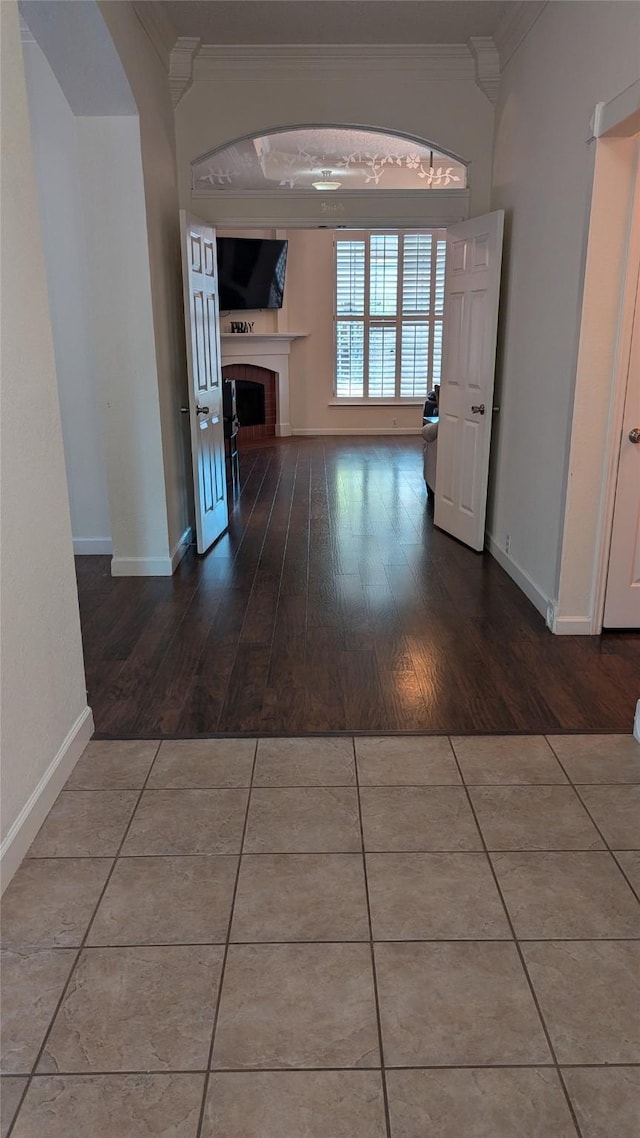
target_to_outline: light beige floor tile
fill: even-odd
[[[6,1076],[2,1078],[0,1089],[0,1138],[7,1138],[8,1131],[12,1123],[25,1087],[27,1083],[27,1078]]]
[[[239,853],[249,791],[238,789],[217,790],[145,790],[122,850],[123,855],[229,854]]]
[[[254,782],[254,786],[314,786],[355,785],[355,775],[352,738],[283,738],[279,739],[261,739],[258,743]]]
[[[640,906],[609,852],[591,852],[564,853],[526,852],[493,854],[492,858],[500,886],[518,937],[532,939],[577,938],[582,939],[628,937],[640,936]]]
[[[640,1131],[640,1067],[601,1067],[597,1068],[573,1068],[563,1070],[564,1079],[577,1116],[583,1138],[637,1138]]]
[[[452,741],[466,784],[513,784],[566,783],[566,778],[550,747],[543,736],[453,736]]]
[[[640,786],[580,786],[579,794],[609,846],[620,850],[640,848]]]
[[[381,1080],[378,1071],[251,1072],[213,1073],[210,1080],[201,1138],[270,1138],[385,1138],[386,1133]]]
[[[39,1065],[40,1073],[86,1073],[129,1071],[195,1070],[206,1066],[223,954],[222,947],[209,946],[173,947],[92,948],[83,952],[56,1018]]]
[[[517,787],[470,787],[470,794],[487,847],[491,850],[544,850],[603,849],[604,845],[572,787],[537,786]]]
[[[482,853],[432,853],[384,854],[368,853],[366,858],[373,933],[375,940],[500,939],[511,938],[511,933],[486,855]]]
[[[616,859],[622,868],[635,891],[640,897],[640,851],[618,851],[614,851]]]
[[[116,854],[138,799],[138,791],[63,791],[58,797],[28,852],[30,857],[108,857]]]
[[[249,942],[274,941],[341,941],[369,939],[368,914],[362,858],[360,854],[295,854],[291,855],[248,855],[243,858],[235,904],[231,940]]]
[[[244,849],[248,853],[287,852],[357,852],[361,847],[357,794],[355,788],[343,787],[326,788],[312,787],[288,789],[259,788],[252,790]]]
[[[191,740],[163,741],[147,784],[148,788],[199,789],[228,788],[249,786],[256,744],[255,739],[220,739],[216,740]]]
[[[385,1062],[389,1066],[442,1066],[546,1063],[551,1059],[540,1022],[515,946],[509,943],[469,942],[413,943],[375,944],[375,957]]]
[[[83,938],[112,864],[112,859],[67,858],[63,859],[26,859],[19,868],[3,896],[0,911],[1,947],[17,949],[68,947],[78,946]]]
[[[557,735],[548,737],[549,743],[560,759],[570,779],[577,783],[640,783],[640,746],[631,735]]]
[[[87,944],[94,945],[224,943],[227,935],[237,868],[237,856],[203,856],[122,858],[118,861],[89,933]]]
[[[493,1138],[576,1138],[576,1132],[557,1073],[547,1068],[470,1069],[408,1071],[394,1070],[387,1072],[387,1083],[392,1138]]]
[[[76,957],[76,953],[73,949],[37,950],[29,953],[2,952],[1,957],[2,988],[1,1067],[3,1073],[16,1074],[29,1073],[34,1063],[59,999]]]
[[[365,849],[376,851],[435,851],[482,850],[482,843],[469,806],[466,793],[462,787],[438,787],[364,787],[360,790]]]
[[[372,785],[420,785],[459,784],[461,779],[448,738],[444,736],[412,736],[408,737],[368,737],[356,738],[355,743],[359,782],[361,786]]]
[[[191,1074],[145,1074],[117,1075],[92,1075],[36,1076],[31,1085],[14,1132],[15,1138],[136,1138],[196,1138],[205,1075]]]
[[[370,949],[366,944],[290,944],[282,945],[229,946],[213,1054],[213,1068],[344,1067],[375,1067],[380,1065]]]
[[[66,783],[65,790],[117,790],[140,789],[144,783],[159,746],[158,741],[96,741],[89,743]]]
[[[523,942],[522,950],[559,1062],[565,1064],[640,1063],[640,944],[632,941],[558,941],[554,942]]]

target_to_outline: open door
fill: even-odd
[[[442,371],[439,406],[439,418],[434,520],[436,525],[477,551],[484,548],[486,505],[491,430],[504,212],[497,211],[447,229],[447,248]]]
[[[215,229],[180,210],[182,245],[183,277],[189,392],[189,413],[191,436],[197,542],[198,553],[204,553],[228,526],[228,518],[220,356],[218,293]]]
[[[603,624],[608,628],[640,628],[640,279],[636,291],[635,306],[617,479]]]

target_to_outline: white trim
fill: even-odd
[[[327,406],[336,408],[353,407],[390,407],[413,406],[423,407],[426,397],[422,398],[418,397],[404,398],[375,399],[353,398],[336,398],[328,402]]]
[[[360,435],[364,436],[371,435],[421,435],[422,426],[414,427],[344,427],[336,428],[323,426],[316,428],[293,428],[293,436],[331,436],[336,435],[345,436]]]
[[[484,93],[492,104],[496,104],[500,83],[500,58],[494,41],[491,36],[470,37],[468,41],[469,48],[474,59],[475,69],[475,83]]]
[[[110,537],[79,538],[73,537],[73,551],[75,555],[107,555],[111,554],[113,549],[112,540]]]
[[[607,135],[611,137],[628,137],[640,129],[640,79],[621,92],[617,96],[605,103],[598,103],[594,111],[594,120],[593,131],[594,137],[601,137]]]
[[[69,731],[53,759],[10,828],[0,847],[0,871],[2,891],[6,888],[25,856],[60,792],[93,734],[94,724],[91,709],[86,706]]]
[[[507,4],[504,13],[493,34],[494,39],[498,50],[501,70],[503,71],[510,60],[526,37],[546,6],[546,0],[519,0]]]
[[[474,79],[474,61],[467,45],[463,44],[320,44],[203,44],[195,60],[194,77],[196,81],[226,82],[231,74],[235,77],[240,73],[244,81],[259,80],[266,75],[272,78],[276,72],[279,80],[294,80],[353,73],[354,69],[369,71],[373,77],[390,72],[404,76],[414,73],[436,79]]]
[[[169,87],[174,108],[193,83],[193,61],[199,49],[201,41],[196,37],[179,37],[171,50],[169,60]]]
[[[592,628],[592,623],[591,618],[587,616],[581,617],[574,616],[566,617],[557,617],[552,605],[547,620],[547,625],[552,633],[556,635],[587,635],[591,634]]]
[[[492,535],[487,532],[485,536],[485,547],[531,602],[539,613],[546,619],[551,601],[539,588],[525,570],[515,562],[511,556],[507,554]]]
[[[113,557],[111,563],[111,576],[116,577],[172,576],[173,570],[171,556],[164,557]]]
[[[192,538],[192,527],[188,526],[174,547],[171,554],[171,565],[173,573],[186,553]]]

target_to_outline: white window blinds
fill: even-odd
[[[422,399],[440,381],[446,241],[444,231],[422,231],[413,233],[371,233],[354,238],[340,237],[336,239],[336,397],[341,398],[383,399],[388,398]]]

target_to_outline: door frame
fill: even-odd
[[[556,600],[549,604],[547,625],[555,634],[600,634],[602,628],[622,425],[627,383],[635,291],[640,265],[640,176],[637,169],[640,150],[640,81],[608,103],[596,106],[589,140],[593,146],[593,189],[585,239],[584,282],[579,332],[573,414],[570,426],[564,516],[557,580]],[[609,300],[601,303],[608,290]]]

